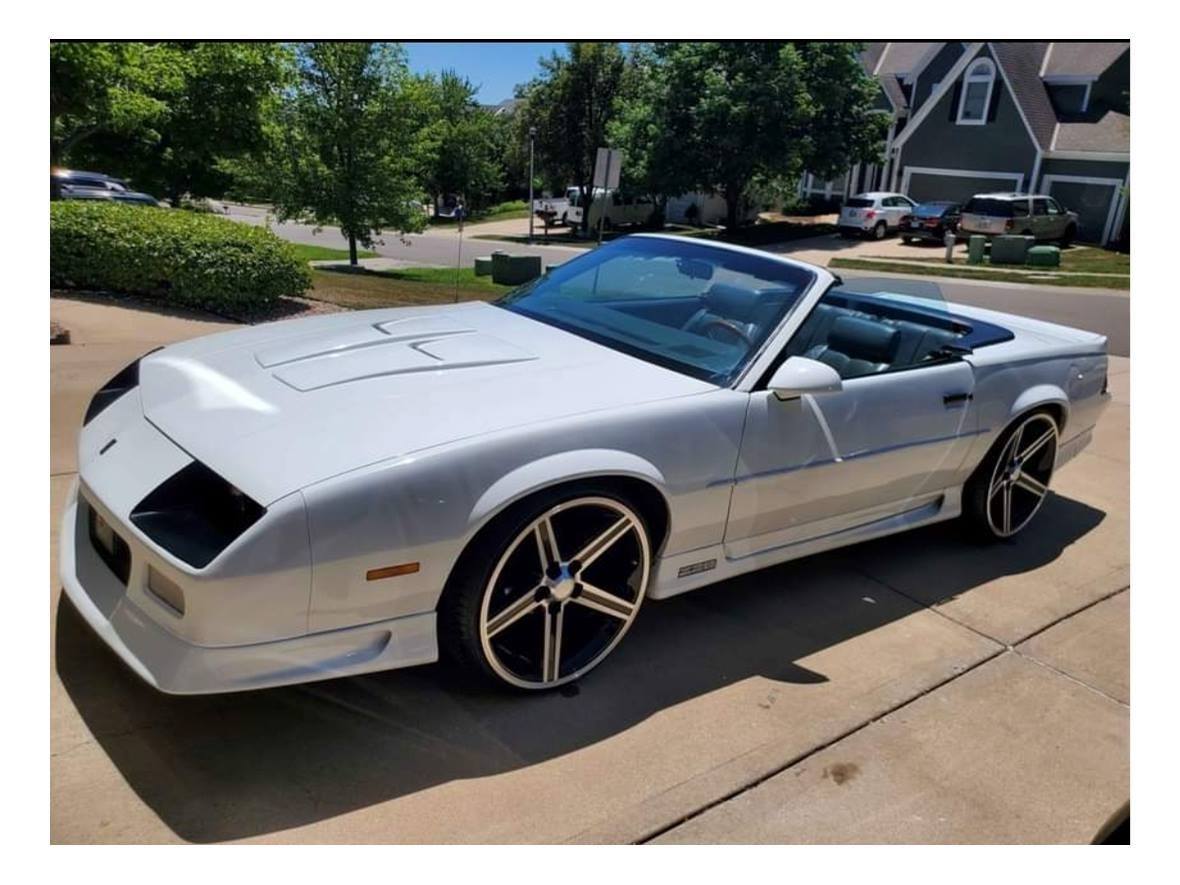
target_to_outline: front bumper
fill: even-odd
[[[142,607],[153,603],[143,587],[145,568],[133,566],[126,586],[99,556],[91,542],[88,527],[88,502],[80,496],[77,480],[69,493],[60,528],[60,575],[66,595],[98,636],[140,677],[157,689],[170,694],[197,694],[239,691],[319,680],[432,662],[438,657],[434,611],[365,625],[272,641],[240,645],[202,646],[178,637],[159,622],[158,613],[151,616]]]

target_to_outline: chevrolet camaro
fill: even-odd
[[[350,675],[449,659],[479,677],[524,690],[547,689],[580,678],[611,654],[648,600],[658,600],[799,557],[954,518],[983,540],[1001,542],[1027,529],[1045,499],[1054,473],[1087,444],[1106,400],[1106,339],[1099,335],[899,291],[899,281],[846,283],[824,269],[756,251],[657,234],[622,238],[551,270],[497,301],[342,313],[259,325],[174,344],[139,358],[104,385],[89,404],[78,441],[79,477],[61,522],[60,573],[66,594],[92,628],[144,680],[169,694],[235,691]]]

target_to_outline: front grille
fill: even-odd
[[[93,507],[88,505],[88,533],[93,549],[123,585],[127,584],[130,575],[131,563],[131,553],[127,544],[99,515]]]

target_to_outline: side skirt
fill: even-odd
[[[723,544],[712,545],[661,559],[655,568],[647,594],[649,599],[663,599],[713,584],[753,571],[807,556],[959,517],[961,510],[962,485],[944,490],[932,501],[896,514],[839,531],[738,558],[727,557]]]

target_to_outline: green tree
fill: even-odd
[[[597,148],[607,145],[608,127],[621,105],[626,59],[618,44],[611,42],[570,42],[564,56],[557,53],[541,61],[542,74],[519,90],[518,95],[526,104],[517,115],[520,134],[526,138],[529,126],[536,126],[536,159],[550,180],[559,184],[572,183],[579,187],[582,205],[589,206]],[[589,212],[583,214],[583,230],[587,228]]]
[[[419,130],[425,125],[428,100],[419,81],[409,77],[403,51],[395,44],[363,42],[305,43],[298,48],[298,79],[291,98],[284,110],[282,144],[276,155],[276,209],[281,218],[307,218],[319,225],[337,225],[349,242],[350,262],[356,264],[357,242],[371,248],[375,237],[388,229],[403,232],[422,230],[426,218],[413,201],[421,194],[416,181]]]
[[[132,178],[138,186],[166,196],[175,206],[183,195],[220,196],[230,181],[224,164],[259,151],[264,143],[264,112],[291,76],[291,53],[275,43],[161,42],[153,43],[51,43],[51,160],[94,166]]]
[[[448,194],[458,195],[469,209],[483,206],[503,185],[498,125],[492,114],[480,106],[475,98],[477,90],[468,80],[448,69],[437,78],[426,79],[426,90],[430,97],[429,114],[430,121],[420,134],[420,154],[422,166],[422,183],[438,204],[438,198]]]
[[[636,68],[642,72],[641,83],[621,112],[613,135],[629,149],[628,163],[664,194],[674,194],[697,190],[722,193],[727,205],[727,227],[737,226],[743,205],[757,189],[779,189],[807,169],[818,174],[836,174],[853,162],[875,160],[885,128],[884,116],[872,112],[876,85],[863,71],[856,58],[856,43],[739,41],[735,42],[660,43],[636,57]]]

